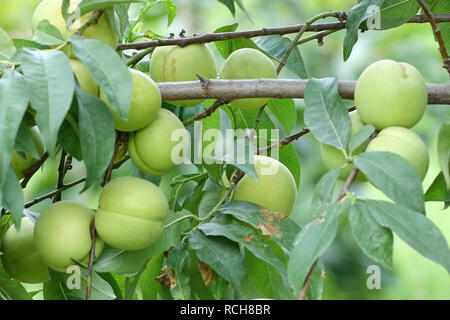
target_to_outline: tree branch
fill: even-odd
[[[450,75],[450,61],[448,53],[443,39],[439,28],[437,25],[436,20],[432,13],[424,2],[423,0],[417,0],[420,5],[422,8],[430,24],[435,35],[435,37],[439,45],[444,65],[443,66],[448,72]]]
[[[143,49],[153,47],[177,45],[182,46],[197,43],[208,43],[239,38],[245,38],[247,39],[261,36],[293,34],[298,33],[306,24],[300,24],[292,26],[269,28],[264,28],[257,30],[241,31],[235,32],[209,33],[188,37],[173,39],[159,39],[147,42],[119,44],[116,49],[119,51],[130,49]],[[345,29],[346,25],[345,21],[340,22],[319,24],[313,24],[306,28],[306,32],[318,32],[328,30],[338,30]],[[429,22],[429,17],[422,15],[417,15],[411,19],[408,23],[424,23]],[[436,23],[446,22],[450,22],[450,14],[439,14],[433,16]]]
[[[213,105],[201,113],[191,118],[184,121],[182,125],[186,126],[194,122],[210,116],[221,106],[226,104],[230,103],[230,100],[216,100]]]
[[[230,101],[241,98],[276,98],[285,99],[290,98],[299,99],[303,99],[308,80],[278,79],[233,80],[224,80],[208,79],[208,85],[206,89],[200,81],[180,82],[165,82],[157,83],[164,101],[207,99],[218,99],[224,101]],[[427,84],[428,96],[428,104],[450,104],[450,84]],[[343,99],[353,100],[356,85],[356,81],[338,81],[338,87],[340,95]]]
[[[94,225],[91,228],[90,232],[92,244],[91,247],[89,259],[87,274],[86,296],[85,300],[90,300],[91,296],[92,279],[92,275],[93,263],[96,257],[95,256],[95,249],[96,233],[96,229]]]
[[[24,176],[24,178],[21,183],[22,188],[26,188],[26,187],[28,183],[37,171],[41,168],[44,163],[49,157],[49,153],[47,152],[45,152],[37,162],[27,170],[26,170],[23,172]]]
[[[56,187],[57,190],[61,189],[64,185],[64,179],[66,171],[66,157],[67,153],[63,150],[61,152],[61,156],[59,165],[58,170],[58,179]],[[59,201],[61,201],[61,193],[57,193],[59,194],[56,194],[53,200],[53,204]]]

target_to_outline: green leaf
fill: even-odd
[[[35,142],[31,133],[31,128],[23,121],[22,121],[17,132],[15,143],[15,148],[16,152],[21,153],[29,153],[33,158],[37,159],[41,158]]]
[[[358,31],[361,24],[363,22],[374,14],[368,12],[369,7],[374,6],[382,7],[384,0],[362,0],[355,6],[350,10],[347,17],[346,26],[347,32],[344,41],[344,60],[346,61],[349,57],[352,51],[352,50],[358,39]]]
[[[23,117],[28,105],[29,98],[25,80],[21,74],[13,70],[6,72],[0,80],[0,157],[0,193],[3,188],[7,176],[10,169],[10,164],[17,134]]]
[[[122,4],[133,3],[141,2],[142,3],[146,1],[144,0],[82,0],[78,7],[80,10],[80,16],[84,15],[89,12],[92,11],[103,8],[103,9],[109,7]]]
[[[112,109],[116,112],[119,117],[126,119],[128,116],[133,89],[133,79],[130,72],[117,53],[110,47],[101,41],[88,39],[78,36],[72,36],[69,40],[72,44],[74,53],[77,57],[89,70],[93,77],[101,87],[107,96]]]
[[[350,208],[349,215],[349,221],[352,228],[353,234],[358,244],[364,253],[371,259],[385,267],[391,269],[392,267],[393,241],[393,236],[392,231],[384,227],[380,226],[378,222],[371,216],[365,202],[357,202]]]
[[[300,185],[301,171],[300,161],[294,146],[290,144],[283,147],[283,148],[279,150],[279,161],[285,165],[289,170],[293,176],[296,183],[297,189]]]
[[[144,271],[143,271],[140,279],[140,283],[142,294],[144,300],[157,300],[158,292],[160,288],[161,284],[154,279],[161,274],[159,273],[163,267],[164,258],[164,254],[159,254],[161,255],[156,255],[152,257]]]
[[[336,236],[338,228],[338,223],[337,219],[343,210],[341,204],[335,202],[327,208],[326,212],[323,213],[321,217],[315,220],[305,226],[295,239],[294,246],[290,254],[287,270],[290,284],[295,288],[295,296],[298,296],[309,271],[315,262],[331,244],[334,240]]]
[[[418,212],[425,213],[424,199],[421,181],[416,169],[405,159],[395,154],[387,152],[366,152],[358,156],[354,161],[355,166],[362,171],[375,187],[381,191],[387,196],[399,204]]]
[[[32,298],[20,282],[16,280],[4,279],[0,278],[0,300],[32,300]]]
[[[384,201],[367,200],[365,201],[367,209],[380,225],[390,229],[413,248],[425,257],[445,267],[450,274],[450,251],[446,239],[439,229],[427,217],[420,213],[407,208],[403,206]]]
[[[239,201],[232,201],[222,206],[219,210],[220,213],[232,216],[238,220],[248,223],[253,227],[262,231],[264,230],[267,235],[282,248],[286,254],[289,254],[295,239],[300,229],[294,221],[290,219],[285,219],[278,221],[274,218],[261,213],[259,206],[252,203]]]
[[[443,173],[447,187],[447,190],[450,190],[450,123],[442,125],[438,138],[438,155],[439,163]]]
[[[14,171],[10,168],[8,172],[6,177],[5,184],[6,188],[3,189],[2,198],[2,206],[11,212],[15,224],[18,228],[20,226],[21,218],[23,217],[24,201],[24,196],[22,188],[20,184]]]
[[[346,150],[348,140],[350,135],[351,127],[350,117],[348,115],[348,111],[338,93],[338,83],[336,78],[328,78],[320,79],[312,78],[308,83],[305,92],[305,103],[307,107],[304,113],[304,119],[305,123],[318,141],[342,150]]]
[[[256,41],[256,45],[262,50],[270,56],[279,62],[280,62],[288,49],[291,46],[292,42],[291,40],[285,37],[278,35],[271,35],[269,36],[261,37]],[[286,62],[286,67],[288,68],[298,76],[303,79],[308,79],[309,77],[302,57],[299,49],[296,46],[292,51],[288,58]]]
[[[316,266],[313,271],[310,278],[310,284],[307,292],[306,299],[309,300],[321,300],[322,298],[323,289],[325,276],[325,267],[322,261],[323,260],[318,259]]]
[[[15,53],[16,49],[13,42],[9,36],[7,32],[0,28],[0,60],[6,60],[8,59]]]
[[[375,128],[371,125],[366,125],[358,131],[353,135],[351,137],[349,143],[349,152],[352,153],[366,142],[374,132]]]
[[[383,6],[381,8],[381,29],[385,29],[394,28],[399,26],[407,22],[417,14],[420,8],[420,6],[417,0],[384,0]]]
[[[44,45],[51,46],[55,46],[64,43],[63,37],[58,29],[54,26],[50,24],[48,20],[44,20],[39,23],[35,32],[32,40],[37,43]]]
[[[82,152],[87,171],[87,180],[84,188],[87,189],[91,186],[100,182],[103,178],[104,173],[111,161],[114,152],[115,138],[114,119],[112,113],[102,100],[89,94],[78,87],[76,91],[79,108],[79,119],[80,139]]]
[[[333,197],[333,193],[341,171],[341,168],[336,168],[327,172],[320,180],[317,184],[314,191],[312,201],[313,205],[311,210],[312,210],[312,218],[318,218],[334,200]]]
[[[253,40],[249,39],[241,38],[236,38],[238,39],[233,39],[220,41],[216,41],[215,44],[216,48],[224,59],[227,59],[230,54],[239,49],[244,48],[252,48],[256,49],[257,47]],[[223,26],[215,30],[214,33],[218,33],[233,32],[237,30],[239,24],[235,22],[235,24]]]
[[[276,268],[264,260],[260,259],[247,249],[245,249],[245,262],[248,269],[248,275],[241,280],[240,292],[244,295],[246,299],[261,298],[261,297],[284,300],[293,298],[290,287],[286,288],[285,281]],[[248,285],[254,286],[259,292],[251,293],[243,288],[250,286]],[[252,284],[246,284],[246,277]],[[274,245],[269,248],[273,250]]]
[[[110,285],[113,290],[113,292],[116,297],[115,301],[116,300],[123,300],[122,297],[122,291],[120,286],[115,277],[110,273],[99,273],[98,276],[99,276]]]
[[[285,269],[282,262],[271,250],[271,248],[259,239],[252,229],[240,224],[234,224],[226,225],[215,223],[208,223],[200,225],[199,229],[208,236],[221,236],[229,239],[234,242],[237,242],[248,250],[259,259],[264,261],[275,267],[282,277],[286,288],[289,288]]]
[[[14,46],[15,46],[18,51],[23,48],[30,48],[43,49],[47,49],[50,47],[38,43],[31,40],[25,39],[13,39]]]
[[[239,248],[234,242],[222,237],[207,237],[200,231],[196,231],[189,236],[189,241],[191,248],[195,250],[199,260],[210,265],[219,275],[231,283],[234,287],[238,287],[241,279],[247,272],[247,270],[244,262],[244,258],[240,252]]]
[[[32,107],[37,111],[36,120],[45,143],[46,149],[51,156],[55,156],[58,131],[71,105],[75,86],[75,80],[69,60],[65,54],[59,51],[41,51],[37,50],[23,49],[22,60],[22,67],[29,90]]]
[[[226,6],[229,10],[233,16],[234,18],[235,16],[235,5],[234,0],[218,0],[218,1]]]
[[[174,248],[170,251],[167,259],[167,263],[168,267],[174,269],[177,282],[175,287],[171,289],[172,296],[177,300],[187,300],[191,299],[191,291],[189,283],[190,281],[190,276],[186,269],[185,263],[189,256],[189,252],[186,244],[184,242],[180,247]]]
[[[440,172],[426,192],[425,195],[425,201],[441,201],[445,203],[444,205],[444,209],[446,209],[450,204],[450,191],[447,187],[444,177],[443,172]]]
[[[297,114],[295,106],[293,99],[271,99],[268,103],[268,107],[272,113],[277,119],[285,129],[287,134],[289,134],[295,126],[297,122]]]
[[[448,14],[450,11],[450,2],[445,0],[440,0],[431,8],[433,14]],[[447,49],[450,47],[450,23],[442,23],[438,25],[441,32],[441,35]]]

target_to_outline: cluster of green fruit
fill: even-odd
[[[122,177],[113,180],[104,187],[99,199],[99,206],[96,214],[82,204],[70,201],[62,201],[53,204],[40,214],[35,224],[26,217],[22,219],[20,231],[16,229],[14,225],[9,228],[4,237],[1,248],[3,253],[2,260],[4,268],[13,278],[26,283],[40,283],[50,279],[48,268],[61,272],[65,272],[66,268],[77,263],[88,263],[91,255],[92,241],[91,232],[95,226],[97,234],[94,247],[94,258],[100,256],[105,243],[113,247],[125,250],[137,250],[147,247],[156,241],[161,235],[163,231],[163,226],[168,214],[168,203],[163,192],[155,185],[148,181],[133,177]]]
[[[372,125],[380,133],[371,141],[363,145],[352,153],[346,150],[350,157],[355,157],[365,150],[369,152],[380,151],[394,153],[409,161],[416,169],[422,181],[428,172],[429,156],[426,146],[420,137],[410,129],[418,123],[424,115],[428,99],[425,82],[419,71],[414,67],[406,63],[401,63],[391,60],[380,60],[367,68],[360,76],[355,91],[355,100],[356,110],[350,113],[351,125],[351,136],[368,124]],[[323,161],[329,169],[343,167],[340,175],[340,179],[347,179],[354,165],[346,159],[343,152],[333,147],[323,144],[321,148]],[[356,178],[356,182],[363,182],[368,180],[360,171]]]

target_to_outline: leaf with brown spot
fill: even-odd
[[[165,269],[164,273],[161,275],[155,278],[155,280],[165,287],[170,288],[171,290],[175,288],[177,284],[177,279],[170,269]]]
[[[198,268],[202,278],[205,285],[206,286],[210,285],[213,282],[215,273],[211,266],[207,264],[200,261],[198,263]]]

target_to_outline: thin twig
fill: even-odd
[[[92,279],[92,275],[93,263],[96,257],[95,256],[95,251],[96,233],[96,229],[94,225],[91,228],[91,233],[90,231],[91,239],[92,243],[90,252],[88,268],[87,273],[87,277],[86,296],[86,300],[90,300],[91,296]]]
[[[213,33],[209,33],[183,38],[159,39],[147,42],[119,44],[116,49],[120,51],[130,49],[143,49],[152,47],[178,45],[183,46],[196,43],[208,43],[239,38],[245,38],[247,39],[261,36],[293,34],[297,33],[303,28],[304,24],[299,24],[299,25],[271,28],[265,28],[257,30],[240,31],[236,32]],[[326,30],[338,30],[345,29],[346,25],[345,21],[340,22],[319,24],[314,24],[308,27],[306,31],[311,32],[318,32]],[[434,19],[437,23],[446,22],[450,22],[450,14],[440,14],[434,15]],[[408,23],[423,23],[428,22],[429,18],[422,15],[417,15],[411,19]]]
[[[45,152],[37,162],[27,170],[26,170],[23,172],[24,176],[24,178],[21,183],[22,188],[26,188],[26,187],[28,183],[37,171],[41,168],[44,163],[49,157],[49,153],[47,152]]]
[[[127,66],[132,67],[136,65],[138,63],[144,58],[148,55],[152,54],[155,49],[156,48],[149,48],[137,53],[127,62]]]
[[[316,260],[310,269],[308,273],[305,281],[300,292],[299,299],[297,300],[304,300],[306,297],[307,293],[310,283],[312,274],[317,264],[318,260]]]
[[[63,150],[62,149],[60,161],[58,169],[58,179],[56,187],[57,190],[62,188],[64,185],[64,179],[66,171],[66,157],[67,153]],[[58,194],[54,196],[53,203],[55,203],[61,201],[61,193]]]
[[[440,28],[437,25],[436,20],[432,13],[424,2],[423,0],[417,0],[420,5],[422,8],[430,24],[435,35],[435,37],[438,43],[440,48],[440,52],[442,56],[443,62],[443,66],[448,72],[450,75],[450,61],[447,49],[445,45],[445,43],[442,37]]]
[[[99,19],[103,14],[104,13],[104,9],[97,9],[99,10],[95,10],[92,15],[85,24],[84,24],[77,30],[75,34],[77,35],[81,35],[91,26],[97,24],[97,23]]]
[[[110,181],[111,177],[112,171],[114,168],[114,164],[116,156],[118,153],[120,145],[124,142],[126,143],[128,140],[128,134],[124,132],[118,132],[117,134],[113,155],[107,168],[102,182],[101,185],[103,187]]]
[[[221,106],[227,104],[231,102],[228,100],[216,100],[212,106],[206,109],[201,113],[191,118],[184,121],[182,125],[186,126],[194,122],[210,116]]]

